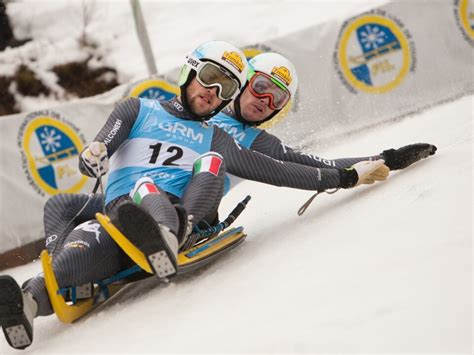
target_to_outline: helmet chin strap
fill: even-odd
[[[247,88],[248,82],[247,82],[244,87],[240,92],[236,99],[234,101],[234,110],[235,118],[242,123],[252,126],[258,126],[270,120],[277,114],[281,111],[280,110],[276,110],[266,118],[264,120],[256,122],[247,121],[243,116],[241,110],[240,99],[242,94],[245,90]]]
[[[202,122],[208,120],[214,116],[222,110],[223,108],[229,104],[231,100],[223,100],[221,104],[215,109],[209,113],[205,115],[200,115],[193,111],[188,101],[187,96],[187,89],[191,81],[195,78],[196,74],[196,70],[191,70],[185,83],[180,86],[181,95],[180,96],[182,105],[185,110],[190,113],[197,119],[194,120]]]

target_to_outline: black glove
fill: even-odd
[[[394,149],[384,150],[381,154],[382,158],[385,160],[385,164],[389,167],[390,170],[398,170],[403,169],[418,161],[431,155],[434,155],[437,149],[434,145],[423,143],[414,144],[405,146],[398,149]]]

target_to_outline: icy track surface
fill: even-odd
[[[238,223],[244,225],[249,237],[244,244],[203,271],[166,286],[156,286],[154,278],[137,287],[139,294],[126,296],[118,303],[74,325],[63,325],[53,316],[35,319],[35,342],[25,353],[214,352],[374,352],[378,353],[427,352],[471,353],[472,324],[472,190],[473,96],[456,101],[334,144],[334,148],[320,155],[328,158],[377,153],[384,149],[416,142],[430,142],[439,146],[437,155],[400,172],[392,173],[386,183],[319,196],[301,218],[295,213],[312,193],[252,183],[243,183],[223,202],[222,215],[228,213],[232,206],[248,192],[254,197]],[[40,269],[39,261],[29,265],[6,271],[22,282]],[[18,352],[10,350],[2,336],[0,354]]]

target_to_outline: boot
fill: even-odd
[[[37,304],[30,293],[22,291],[19,286],[13,278],[7,275],[2,275],[0,278],[0,325],[10,346],[16,349],[24,349],[33,343],[33,320],[37,311]]]
[[[126,202],[118,207],[118,219],[120,228],[126,237],[138,248],[145,254],[151,267],[160,279],[164,279],[177,274],[177,266],[178,240],[175,234],[167,227],[156,222],[150,214],[142,208],[134,203],[130,202]]]

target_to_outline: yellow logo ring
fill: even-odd
[[[461,0],[460,3],[460,14],[461,22],[466,32],[471,39],[474,39],[474,31],[471,26],[469,22],[469,18],[468,7],[469,0]]]
[[[179,87],[173,85],[165,81],[156,79],[150,79],[152,80],[147,80],[140,83],[133,87],[128,96],[134,97],[138,97],[145,91],[151,88],[157,88],[162,89],[172,94],[179,95],[180,93]]]
[[[408,40],[396,24],[391,20],[387,18],[379,16],[372,15],[358,18],[350,24],[344,32],[341,39],[338,54],[339,60],[343,74],[348,81],[356,88],[362,91],[370,93],[384,93],[389,91],[398,86],[408,73],[410,64],[410,52]],[[364,83],[357,79],[350,69],[347,54],[348,42],[353,32],[367,23],[375,23],[385,26],[391,30],[399,42],[401,47],[403,60],[402,66],[394,80],[384,85],[377,87],[371,86]]]
[[[51,195],[54,195],[60,193],[75,193],[80,191],[85,184],[88,178],[82,175],[78,182],[69,188],[64,190],[55,189],[48,184],[42,179],[37,170],[34,157],[30,149],[30,144],[32,136],[35,134],[35,130],[45,125],[51,125],[66,134],[73,143],[78,152],[83,151],[83,145],[75,132],[68,126],[62,122],[46,116],[40,116],[31,121],[26,127],[22,144],[22,147],[27,159],[28,168],[34,180],[43,190]]]

